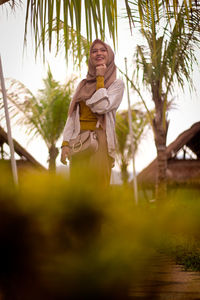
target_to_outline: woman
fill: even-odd
[[[105,184],[109,184],[111,172],[115,157],[116,138],[115,133],[115,117],[116,111],[120,104],[123,96],[124,88],[124,82],[120,79],[116,79],[116,66],[114,62],[114,54],[110,46],[98,39],[96,39],[92,44],[90,48],[90,53],[87,77],[81,81],[77,88],[70,105],[67,122],[64,129],[61,158],[61,162],[65,164],[67,156],[70,160],[70,168],[73,169],[73,165],[79,165],[81,159],[77,159],[75,154],[72,159],[69,158],[70,149],[69,144],[70,140],[74,139],[82,132],[89,130],[93,131],[96,133],[98,141],[98,151],[88,157],[84,157],[83,161],[87,167],[91,167],[95,169]]]

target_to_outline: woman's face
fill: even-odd
[[[104,45],[100,43],[96,43],[93,47],[91,51],[91,61],[94,66],[106,65],[108,61],[108,52]]]

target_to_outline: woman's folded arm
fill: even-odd
[[[123,95],[124,91],[124,82],[119,79],[114,81],[108,89],[104,88],[101,88],[96,91],[90,99],[86,100],[86,103],[94,113],[103,114],[104,114],[113,110],[116,110],[119,106],[122,100]]]

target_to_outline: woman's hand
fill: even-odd
[[[104,76],[107,68],[106,65],[107,64],[102,64],[104,65],[100,65],[96,67],[96,76]]]
[[[69,157],[70,148],[68,146],[64,146],[63,148],[62,146],[61,158],[61,162],[66,165],[67,164],[66,159],[67,158]]]

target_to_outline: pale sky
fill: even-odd
[[[24,8],[17,7],[15,12],[11,12],[10,8],[0,7],[0,51],[3,67],[4,77],[17,79],[27,86],[34,94],[42,87],[42,79],[46,77],[47,65],[43,64],[42,59],[39,58],[35,61],[31,35],[30,33],[28,37],[28,46],[23,57],[24,14]],[[175,99],[176,108],[169,112],[170,125],[168,133],[167,144],[171,143],[181,133],[188,128],[194,123],[200,120],[200,72],[196,66],[194,74],[194,83],[198,91],[190,95],[187,87],[184,92],[176,90]],[[134,48],[138,41],[136,36],[131,36],[129,29],[128,20],[119,19],[119,44],[115,59],[116,63],[121,69],[125,70],[124,63],[124,57],[128,57],[128,66],[131,74],[133,69],[132,60],[134,52]],[[35,139],[27,144],[28,138],[20,128],[12,127],[12,136],[35,157],[42,165],[47,166],[48,151],[43,141],[39,139]],[[153,138],[150,132],[148,136],[142,143],[136,156],[136,171],[139,172],[145,167],[154,159],[156,154]],[[54,78],[62,83],[70,76],[74,73],[71,66],[66,67],[64,53],[61,51],[56,58],[53,55],[47,54],[47,60],[50,65]],[[125,92],[121,105],[119,109],[123,109],[127,107],[127,98]],[[131,92],[131,102],[132,104],[138,101],[137,96]],[[86,74],[86,69],[82,71],[82,79]],[[60,154],[56,163],[60,166]],[[61,146],[59,142],[57,146]],[[107,42],[110,42],[108,37]]]

